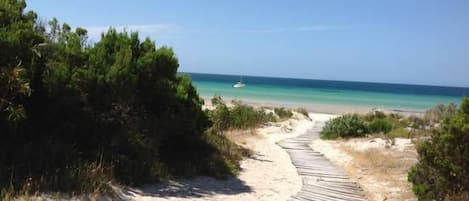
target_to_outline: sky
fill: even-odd
[[[28,0],[28,8],[37,12],[42,20],[49,20],[55,17],[61,22],[66,22],[73,27],[81,26],[88,29],[91,40],[98,41],[101,32],[107,30],[108,26],[139,32],[142,37],[150,37],[159,46],[171,46],[177,54],[180,64],[179,71],[209,73],[334,80],[418,84],[469,87],[469,1],[465,0],[278,0],[130,0],[125,1],[121,0]]]

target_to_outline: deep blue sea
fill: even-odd
[[[184,73],[190,76],[200,95],[206,97],[211,97],[215,95],[219,95],[225,98],[238,99],[244,99],[305,104],[319,104],[357,106],[373,107],[391,109],[417,110],[421,111],[430,108],[439,103],[446,104],[452,102],[459,103],[463,96],[469,96],[469,88],[415,85],[360,82],[319,80],[263,77],[251,76],[243,76],[242,81],[247,85],[243,88],[233,88],[232,85],[240,80],[240,76],[232,75],[206,74],[194,73]]]

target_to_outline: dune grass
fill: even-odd
[[[322,139],[330,139],[356,137],[360,137],[373,134],[383,134],[388,138],[402,137],[409,138],[419,137],[431,134],[432,130],[440,123],[444,120],[454,115],[455,112],[453,103],[448,105],[438,105],[424,113],[424,116],[409,115],[411,116],[403,116],[396,113],[391,113],[387,114],[380,111],[374,111],[364,115],[354,114],[347,114],[329,121],[326,125],[321,133]]]
[[[277,121],[273,113],[266,113],[263,108],[257,109],[251,106],[243,104],[242,102],[236,100],[232,101],[232,107],[228,107],[226,103],[225,103],[220,96],[214,96],[211,101],[215,108],[212,110],[207,110],[210,118],[213,123],[212,129],[219,133],[226,130],[231,129],[245,129],[254,128],[259,126],[270,121]]]

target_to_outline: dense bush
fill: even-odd
[[[389,120],[382,118],[384,119],[375,119],[370,122],[368,126],[370,132],[377,133],[384,133],[384,134],[388,133],[392,130],[393,126],[391,122]]]
[[[274,108],[274,113],[281,119],[287,119],[292,117],[293,115],[292,111],[284,108],[282,107],[280,108]]]
[[[444,121],[438,130],[431,135],[431,139],[422,143],[418,146],[419,162],[413,167],[409,173],[409,179],[413,184],[413,189],[420,200],[442,200],[446,197],[455,195],[455,197],[467,195],[469,191],[469,108],[469,98],[464,98],[456,114]]]
[[[334,139],[339,137],[343,138],[364,136],[368,132],[368,128],[364,119],[360,116],[356,114],[348,114],[333,119],[326,122],[324,127],[320,134],[322,139]]]
[[[212,104],[216,108],[208,113],[213,124],[212,129],[219,133],[228,129],[240,129],[253,128],[270,121],[275,121],[275,118],[272,113],[267,113],[261,109],[255,109],[254,107],[246,105],[239,101],[232,101],[233,107],[228,107],[224,101],[219,96],[215,96],[212,100]]]
[[[35,12],[24,12],[26,5],[24,1],[0,0],[0,192],[15,191],[26,188],[32,191],[44,191],[92,192],[106,189],[106,185],[110,180],[125,184],[138,185],[170,176],[206,175],[221,177],[234,174],[239,158],[238,148],[223,137],[207,131],[211,123],[206,113],[201,110],[202,102],[188,77],[177,75],[178,61],[172,49],[167,47],[157,48],[149,38],[141,41],[137,33],[122,33],[110,28],[96,44],[88,44],[86,30],[81,28],[73,30],[65,23],[61,25],[54,19],[50,21],[48,27],[38,21]]]
[[[356,115],[358,114],[350,115],[346,118],[352,118],[352,116],[357,120],[359,119],[362,121],[356,121],[361,123],[364,122],[365,124],[364,129],[359,130],[363,132],[357,136],[362,136],[366,134],[380,134],[378,133],[386,134],[386,136],[391,138],[398,137],[408,137],[417,136],[428,135],[429,131],[429,124],[427,124],[421,116],[412,115],[405,117],[398,114],[394,113],[387,114],[380,111],[374,111],[364,115]],[[346,128],[345,119],[341,119],[341,121],[330,121],[329,127],[324,127],[324,137],[322,138],[333,139],[341,136],[335,131],[330,130],[341,128]]]

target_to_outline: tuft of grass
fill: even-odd
[[[370,112],[363,116],[363,118],[367,121],[371,121],[375,119],[382,119],[386,117],[386,114],[384,112],[380,111],[374,111]]]
[[[423,119],[427,124],[430,124],[441,123],[444,119],[452,117],[456,113],[457,109],[457,105],[454,103],[449,103],[448,105],[440,104],[438,104],[431,109],[427,110],[424,114]]]
[[[41,192],[47,192],[51,189],[55,189],[56,193],[65,192],[69,195],[88,194],[98,194],[107,195],[113,197],[115,193],[111,186],[111,177],[110,166],[104,164],[99,162],[88,163],[82,162],[81,165],[71,166],[62,169],[58,169],[52,173],[48,173],[38,177],[28,177],[21,182],[17,181],[11,183],[9,187],[0,189],[0,200],[14,200],[19,197],[26,198],[37,194]]]
[[[397,128],[392,130],[386,135],[390,138],[410,138],[411,134],[410,133],[406,128]]]
[[[300,107],[300,108],[295,109],[295,111],[303,115],[308,118],[310,118],[308,112],[305,108]]]
[[[382,118],[378,119],[375,119],[371,121],[368,125],[369,129],[370,132],[377,133],[384,133],[384,134],[388,133],[392,130],[393,126],[393,125],[389,120]]]
[[[282,107],[280,108],[274,108],[274,113],[279,116],[280,120],[283,120],[291,118],[293,115],[292,111],[284,108]]]
[[[213,175],[215,178],[219,178],[223,179],[228,177],[226,176],[233,176],[239,173],[240,167],[239,163],[243,158],[251,155],[252,154],[251,150],[244,148],[241,146],[236,144],[224,136],[213,132],[213,129],[206,132],[204,137],[209,144],[218,150],[219,150],[219,154],[208,155],[206,159],[202,159],[208,162],[202,164],[209,164],[205,169],[210,173],[216,173]]]
[[[268,122],[277,121],[273,113],[267,113],[262,109],[257,109],[251,106],[243,104],[241,101],[232,101],[233,107],[228,107],[223,100],[219,96],[215,96],[212,100],[212,104],[216,107],[214,110],[208,112],[210,118],[213,123],[212,129],[217,133],[221,133],[229,129],[245,129],[254,128]]]

